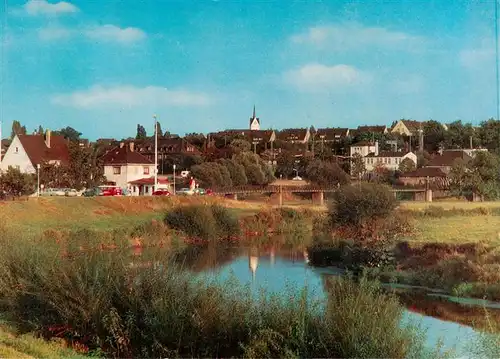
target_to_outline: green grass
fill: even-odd
[[[415,222],[416,224],[416,230],[414,235],[410,240],[426,243],[433,242],[456,243],[462,243],[483,241],[495,246],[500,245],[500,216],[484,215],[476,216],[458,216],[438,218],[417,218]]]

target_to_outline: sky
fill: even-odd
[[[399,119],[479,122],[496,115],[494,2],[485,0],[313,1],[274,0],[110,0],[100,1],[78,0],[2,0],[0,7],[2,26],[0,32],[1,50],[0,118],[3,122],[3,131],[10,133],[12,120],[18,120],[31,132],[39,126],[52,129],[72,126],[89,139],[134,136],[138,122],[151,134],[154,128],[153,114],[157,114],[163,129],[179,134],[248,127],[254,104],[263,128],[320,127],[354,127],[365,124],[389,124]]]

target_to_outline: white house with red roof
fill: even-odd
[[[127,145],[123,143],[107,152],[102,158],[104,169],[104,174],[108,182],[110,182],[124,189],[126,188],[131,195],[151,195],[154,188],[154,182],[155,166],[153,162],[145,156],[135,150],[135,146],[132,141]],[[158,178],[159,187],[164,188],[168,188],[168,180],[162,178]]]
[[[5,171],[10,167],[17,168],[23,173],[36,173],[37,169],[37,165],[45,163],[58,165],[69,164],[69,154],[68,141],[63,136],[57,135],[52,135],[50,130],[47,130],[45,135],[16,135],[12,141],[9,147],[4,155],[0,164],[0,171]]]

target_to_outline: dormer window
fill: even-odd
[[[19,152],[19,148],[17,146],[15,149],[15,153],[18,153]]]

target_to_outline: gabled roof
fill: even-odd
[[[423,168],[418,168],[417,170],[401,174],[400,178],[401,177],[447,177],[447,176],[440,168],[436,167],[421,167]]]
[[[47,146],[44,135],[17,135],[18,138],[32,164],[35,165],[41,164],[45,162],[58,161],[62,164],[68,164],[70,156],[69,157],[68,141],[63,136],[57,135],[50,135],[50,147]]]
[[[401,120],[401,121],[405,126],[412,134],[415,133],[421,128],[423,129],[425,122],[421,121],[411,120]]]
[[[196,154],[200,153],[199,149],[182,138],[170,138],[158,137],[158,152],[183,153],[188,152],[192,154]],[[135,151],[142,153],[154,153],[155,147],[155,143],[154,138],[149,138],[142,140],[135,140],[126,142],[127,144],[134,143]],[[188,151],[188,147],[191,147],[191,151]]]
[[[335,140],[339,138],[344,138],[348,136],[349,130],[348,128],[321,128],[316,130],[316,133],[315,138],[318,139],[331,140]]]
[[[102,160],[104,165],[117,165],[136,164],[140,164],[149,165],[154,163],[146,157],[136,151],[132,151],[129,146],[126,145],[122,147],[116,147],[106,153],[102,156]]]
[[[452,167],[456,160],[462,160],[466,162],[470,161],[473,158],[466,153],[467,152],[461,151],[443,151],[442,153],[435,156],[429,161],[426,167]]]
[[[297,128],[295,129],[285,129],[281,130],[276,133],[278,139],[284,141],[294,140],[303,141],[306,137],[308,130],[308,128]]]
[[[385,133],[385,132],[387,129],[388,128],[384,125],[375,125],[373,126],[358,126],[358,132],[361,133]]]
[[[148,178],[143,178],[128,182],[129,184],[134,185],[154,185],[155,183],[155,178],[153,177],[146,177]],[[169,184],[169,183],[168,179],[164,178],[158,178],[157,181],[158,184]]]
[[[229,129],[227,130],[211,134],[212,137],[217,136],[221,137],[225,135],[232,137],[238,136],[242,136],[251,142],[255,141],[260,141],[271,142],[274,131],[272,130],[260,130],[238,129]]]

